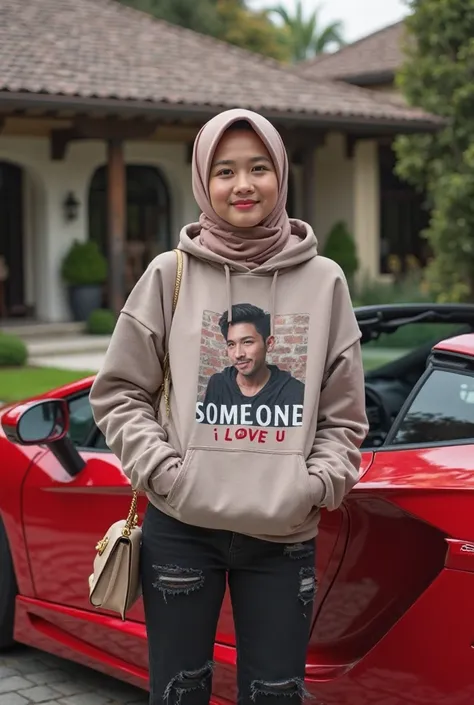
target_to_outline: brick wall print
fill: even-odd
[[[309,319],[309,314],[286,314],[275,316],[275,333],[276,343],[274,351],[267,358],[268,362],[277,366],[283,370],[289,371],[295,378],[305,384]],[[209,378],[214,374],[221,371],[230,364],[227,355],[225,342],[220,330],[218,323],[221,314],[210,311],[204,311],[203,318],[200,357],[201,361],[199,374],[198,401],[203,401]]]

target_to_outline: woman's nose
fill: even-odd
[[[253,192],[254,188],[249,177],[248,173],[238,173],[235,188],[236,192]]]

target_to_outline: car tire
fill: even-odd
[[[2,521],[0,518],[0,650],[4,650],[10,648],[14,645],[13,633],[14,625],[14,616],[15,600],[17,593],[17,587],[11,554],[5,529]]]

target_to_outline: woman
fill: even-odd
[[[286,703],[299,703],[304,695],[305,658],[316,588],[314,545],[321,508],[336,509],[357,480],[360,460],[359,447],[367,431],[359,335],[344,275],[335,263],[317,255],[317,241],[308,223],[288,219],[286,211],[288,160],[280,135],[264,117],[246,110],[229,110],[208,121],[196,138],[192,163],[194,196],[202,212],[199,222],[182,229],[179,247],[184,254],[184,269],[176,310],[171,324],[177,258],[173,252],[161,254],[151,264],[130,295],[119,318],[102,370],[93,384],[91,399],[96,420],[135,488],[146,492],[149,502],[143,522],[142,578],[150,663],[150,703],[207,704],[211,693],[213,647],[217,622],[227,582],[232,601],[238,650],[239,703],[268,702],[268,696]],[[169,415],[163,397],[157,415],[154,406],[163,378],[164,352],[168,350],[172,382]]]

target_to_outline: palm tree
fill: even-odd
[[[327,51],[329,46],[342,47],[345,43],[343,36],[343,24],[340,20],[323,27],[318,23],[320,8],[315,8],[309,16],[305,17],[302,0],[295,0],[295,11],[291,15],[282,4],[269,11],[275,14],[281,19],[286,30],[291,48],[293,62],[302,61]]]

